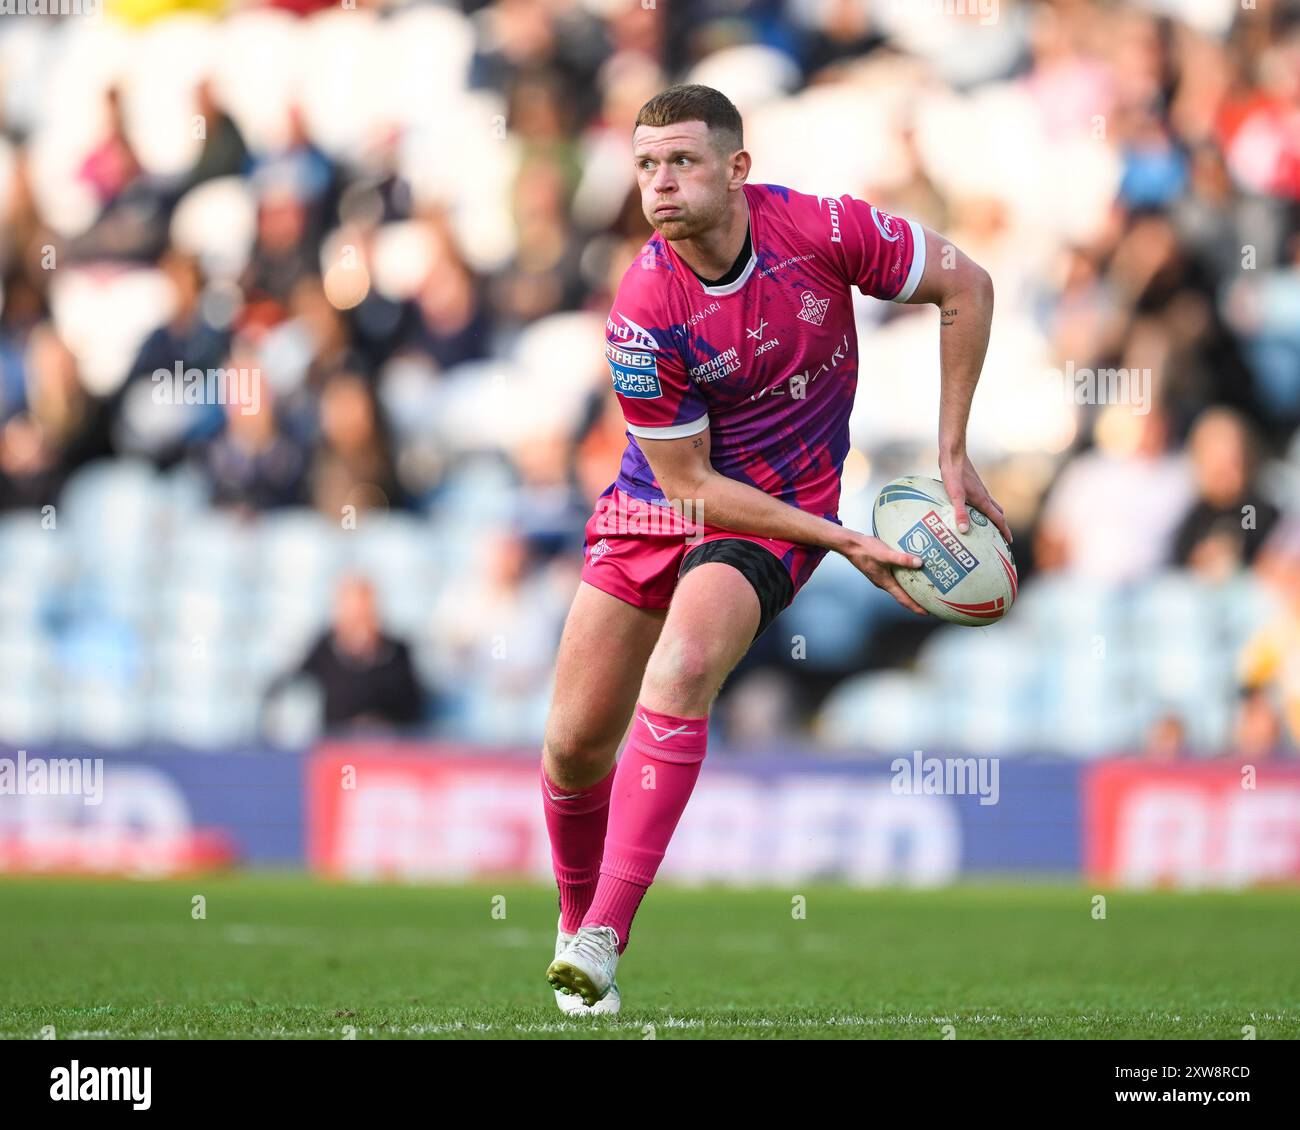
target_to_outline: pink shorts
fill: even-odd
[[[700,544],[725,539],[751,541],[769,550],[789,572],[796,594],[828,551],[823,548],[745,534],[698,523],[667,506],[657,506],[635,498],[615,486],[603,492],[585,529],[583,581],[637,607],[659,609],[669,607],[685,556]]]

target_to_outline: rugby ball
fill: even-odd
[[[1011,607],[1017,594],[1018,578],[1013,555],[1002,536],[986,515],[969,506],[970,529],[964,535],[958,532],[953,509],[941,480],[920,476],[905,476],[889,482],[880,492],[873,509],[872,533],[887,544],[922,558],[921,569],[893,568],[893,573],[906,592],[929,613],[956,625],[977,626],[998,622]]]

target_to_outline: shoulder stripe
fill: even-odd
[[[898,302],[906,302],[916,291],[924,272],[926,261],[925,233],[920,224],[912,220],[908,220],[913,240],[913,256],[910,271],[899,292],[891,301]]]

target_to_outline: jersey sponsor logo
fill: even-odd
[[[633,349],[654,351],[659,349],[658,343],[651,333],[624,315],[614,311],[607,321],[607,335],[615,342]]]
[[[638,359],[644,358],[649,364],[628,365],[612,358],[608,359],[615,392],[625,397],[640,399],[652,399],[662,396],[662,388],[657,373],[656,359],[648,354],[639,354]]]
[[[721,309],[721,303],[715,300],[705,307],[692,313],[683,324],[683,328],[689,329],[693,327],[699,322]]]
[[[640,399],[654,399],[663,395],[657,372],[657,360],[653,352],[659,349],[658,342],[650,332],[626,316],[613,310],[607,321],[606,357],[610,367],[614,390],[624,397]]]
[[[839,203],[835,197],[819,197],[819,201],[824,199],[829,211],[831,227],[831,243],[841,243],[842,239],[840,226]]]
[[[650,353],[639,351],[622,349],[612,343],[606,342],[606,358],[628,368],[654,370],[656,366],[656,358]]]
[[[740,361],[737,348],[733,346],[702,363],[692,367],[688,371],[692,379],[700,383],[708,383],[722,379],[740,368]]]
[[[945,524],[935,511],[930,511],[901,537],[900,543],[906,551],[921,557],[923,571],[942,593],[947,593],[978,566],[978,560]]]
[[[789,257],[758,273],[758,278],[765,278],[785,268],[790,265],[812,259],[816,257],[814,253],[804,254],[804,255]]]
[[[818,326],[822,326],[829,304],[829,299],[819,299],[810,291],[804,291],[801,296],[802,306],[796,317]]]
[[[758,356],[780,344],[779,338],[773,338],[762,341],[768,322],[760,317],[759,325],[755,328],[746,328],[746,337],[762,342],[754,350],[754,356]]]
[[[806,399],[808,385],[815,381],[819,376],[837,367],[848,355],[850,347],[849,337],[846,333],[828,360],[815,368],[811,366],[802,371],[785,377],[750,397],[751,400],[758,400],[769,394],[776,396],[789,394],[793,399]]]
[[[884,239],[888,242],[895,242],[901,238],[902,234],[901,228],[895,229],[895,218],[889,214],[881,212],[873,205],[870,212],[875,225]]]

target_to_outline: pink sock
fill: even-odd
[[[545,819],[552,848],[553,868],[559,890],[561,915],[560,929],[566,933],[575,934],[596,891],[609,811],[609,797],[615,774],[614,768],[598,783],[581,790],[560,788],[548,779],[543,763],[540,772]]]
[[[596,892],[581,924],[612,926],[619,936],[619,953],[626,948],[631,922],[656,873],[697,780],[706,751],[707,718],[682,718],[653,711],[637,704],[630,736],[615,770],[608,825]]]

